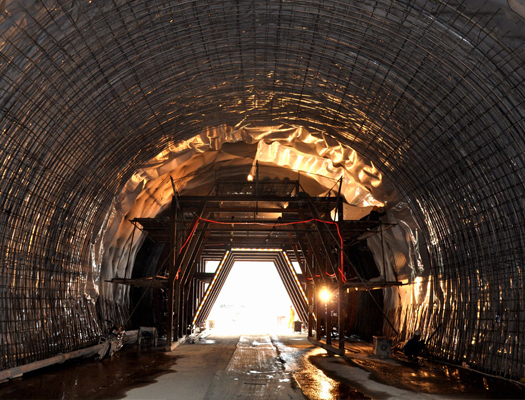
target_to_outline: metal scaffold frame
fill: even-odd
[[[344,221],[341,196],[311,197],[302,190],[299,181],[283,180],[259,181],[257,172],[255,181],[218,181],[209,196],[181,196],[174,192],[171,207],[170,218],[138,218],[132,221],[157,242],[168,242],[171,249],[163,275],[133,280],[114,278],[111,282],[141,287],[162,287],[168,290],[167,311],[167,347],[171,346],[180,338],[190,333],[192,328],[203,326],[233,266],[236,261],[272,261],[275,266],[301,322],[306,326],[313,342],[339,354],[344,353],[345,321],[344,317],[345,291],[349,287],[369,290],[367,284],[352,266],[349,258],[344,253],[345,245],[356,243],[382,231],[386,223],[376,220]],[[331,308],[325,305],[325,314],[320,307],[319,292],[322,287],[334,291],[337,307],[339,340],[337,346],[333,346],[331,338],[332,327]],[[221,260],[214,275],[203,272],[203,259],[219,256]],[[400,282],[375,283],[376,288],[400,285]],[[347,276],[359,276],[359,284],[347,280]],[[301,273],[297,276],[292,261],[298,262]],[[337,222],[332,219],[333,210],[337,210]],[[210,283],[205,293],[202,286],[205,281]],[[325,342],[321,342],[321,336],[326,336]]]

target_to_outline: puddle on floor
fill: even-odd
[[[122,399],[130,389],[144,386],[154,382],[159,376],[175,371],[170,368],[176,364],[177,357],[171,356],[159,349],[150,348],[142,349],[135,347],[124,348],[111,358],[100,361],[93,357],[85,359],[76,359],[28,373],[19,378],[0,384],[0,398],[10,399]]]
[[[299,367],[293,375],[304,394],[309,400],[332,400],[355,399],[371,399],[360,391],[345,383],[336,381],[330,378],[310,362],[310,358],[327,353],[322,349],[317,348],[310,351],[298,360]]]
[[[370,385],[361,382],[350,381],[339,374],[337,370],[341,368],[340,363],[369,372],[369,378],[370,384],[377,383],[409,392],[423,394],[430,394],[445,398],[450,397],[456,399],[490,399],[494,398],[515,399],[525,399],[525,387],[513,382],[485,376],[475,372],[450,366],[445,366],[425,361],[419,364],[398,361],[399,364],[390,362],[380,361],[372,358],[360,359],[337,358],[324,354],[321,350],[318,354],[312,353],[308,359],[314,365],[321,368],[320,363],[321,359],[327,359],[329,363],[334,363],[334,366],[325,372],[327,376],[342,384],[355,388],[376,398],[388,396],[388,389],[384,392],[372,392]],[[366,387],[361,386],[363,383]]]
[[[420,393],[436,394],[466,399],[491,399],[495,398],[516,399],[525,399],[525,387],[517,383],[481,374],[477,372],[451,366],[442,365],[427,361],[419,363],[411,363],[400,360],[400,366],[383,363],[373,360],[353,360],[355,364],[371,372],[370,379],[376,382],[407,390],[411,390]]]

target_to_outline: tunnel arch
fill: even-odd
[[[18,0],[5,2],[1,20],[0,169],[0,246],[2,250],[3,321],[2,332],[3,369],[97,342],[100,332],[99,313],[118,314],[113,303],[97,308],[84,289],[94,268],[89,255],[104,250],[95,247],[106,212],[132,173],[169,146],[188,139],[211,127],[249,122],[253,124],[286,123],[324,130],[375,164],[405,198],[425,238],[430,254],[434,315],[452,315],[444,325],[440,355],[458,363],[466,356],[474,367],[507,376],[522,376],[523,286],[523,121],[524,115],[523,20],[502,2],[450,1],[350,1],[186,2],[176,5],[161,1],[145,4],[135,1],[59,3]],[[470,295],[467,300],[458,299],[457,292]],[[398,309],[399,315],[411,315],[408,310]],[[41,342],[46,343],[27,347],[23,343]]]

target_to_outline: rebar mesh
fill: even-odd
[[[2,369],[92,344],[100,333],[100,318],[118,318],[126,309],[126,293],[102,286],[97,310],[84,291],[91,264],[89,249],[113,198],[133,171],[171,143],[191,137],[208,127],[223,124],[285,122],[324,129],[375,163],[406,197],[428,243],[432,266],[431,301],[390,311],[406,335],[416,320],[429,330],[443,324],[433,342],[434,350],[443,357],[506,376],[523,376],[525,307],[523,295],[524,235],[524,145],[523,138],[525,88],[522,49],[524,25],[517,15],[495,8],[492,2],[461,1],[254,1],[50,1],[17,0],[5,4],[0,21],[0,218],[1,284],[0,309]]]

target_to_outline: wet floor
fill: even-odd
[[[525,399],[525,386],[516,382],[501,379],[480,374],[471,370],[448,366],[425,360],[418,363],[408,362],[403,355],[396,354],[390,359],[379,359],[370,354],[351,355],[344,357],[335,356],[322,351],[310,354],[309,362],[328,377],[340,384],[345,384],[353,388],[368,398],[379,399]],[[361,397],[347,397],[351,398],[363,398]]]
[[[245,399],[273,399],[302,400],[306,399],[295,383],[290,371],[286,370],[283,360],[279,355],[278,349],[269,334],[247,334],[240,336],[236,349],[227,366],[223,371],[218,371],[204,397],[207,400],[228,400],[236,398]]]
[[[191,343],[185,344],[168,353],[152,348],[127,347],[101,363],[93,358],[71,361],[27,374],[20,378],[0,384],[0,399],[161,399],[190,400],[256,399],[319,400],[364,399],[514,399],[525,398],[525,387],[513,382],[492,378],[469,371],[424,361],[420,364],[409,363],[396,356],[391,359],[377,359],[370,354],[370,345],[350,349],[347,357],[334,356],[310,344],[304,335],[247,334],[238,336],[223,336],[214,334]]]
[[[315,349],[308,352],[306,356],[299,360],[299,367],[294,374],[294,377],[300,386],[306,397],[311,400],[331,400],[354,399],[369,399],[371,398],[347,382],[344,382],[340,379],[331,379],[326,373],[311,363],[312,357],[316,357],[322,354],[326,354],[326,351],[321,349]]]
[[[177,357],[153,348],[142,349],[129,347],[121,350],[110,359],[99,361],[94,358],[72,360],[25,374],[20,378],[0,384],[0,399],[123,399],[130,388],[151,385],[160,375],[172,372],[172,368],[177,362]]]

